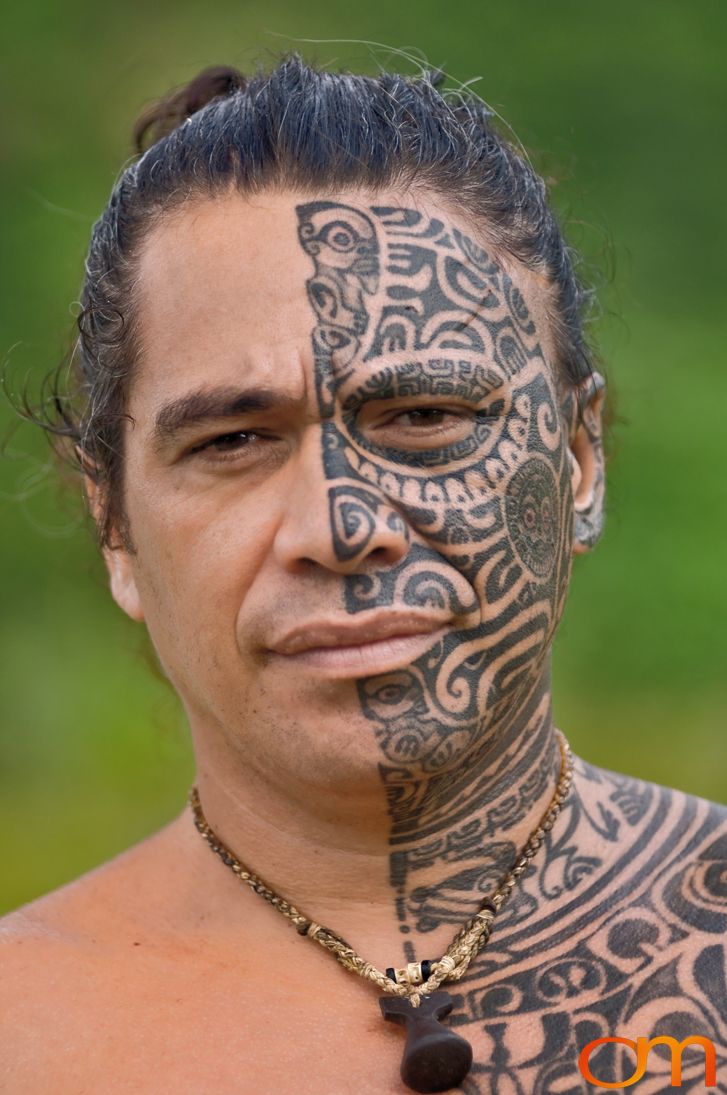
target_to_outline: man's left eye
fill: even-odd
[[[404,426],[404,428],[421,429],[458,425],[465,420],[471,420],[474,412],[469,412],[463,408],[448,408],[433,406],[412,408],[393,414],[384,425]]]
[[[409,420],[407,424],[416,425],[439,425],[444,421],[448,413],[451,413],[439,408],[423,408],[406,411],[396,416],[399,419]]]

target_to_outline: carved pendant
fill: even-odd
[[[451,996],[442,990],[421,997],[420,1007],[414,1008],[405,997],[385,996],[379,999],[383,1017],[406,1027],[407,1038],[401,1066],[401,1076],[404,1083],[414,1091],[424,1093],[447,1091],[458,1086],[469,1071],[473,1058],[472,1047],[466,1040],[453,1031],[442,1026],[439,1021],[451,1011],[453,1002]]]

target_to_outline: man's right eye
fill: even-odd
[[[253,431],[238,430],[215,436],[193,447],[189,451],[190,456],[202,454],[205,459],[214,460],[232,459],[243,449],[249,448],[254,442],[262,440],[262,436]]]
[[[235,431],[211,439],[192,451],[198,451],[209,448],[221,448],[225,450],[229,447],[233,447],[246,444],[257,436],[250,431]]]

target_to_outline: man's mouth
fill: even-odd
[[[407,665],[441,639],[452,623],[452,618],[414,613],[386,611],[344,620],[337,619],[313,620],[289,629],[271,642],[268,649],[291,667],[296,666],[319,669],[332,676],[363,676],[386,672]]]

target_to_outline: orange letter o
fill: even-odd
[[[613,1036],[596,1039],[584,1046],[579,1055],[578,1063],[580,1072],[588,1082],[602,1088],[615,1089],[627,1087],[635,1083],[643,1077],[646,1067],[646,1060],[640,1061],[636,1041],[627,1038]],[[637,1055],[637,1061],[636,1068],[631,1078],[623,1081],[613,1082],[600,1081],[593,1076],[589,1064],[589,1058],[592,1051],[599,1045],[612,1042],[628,1045]]]

